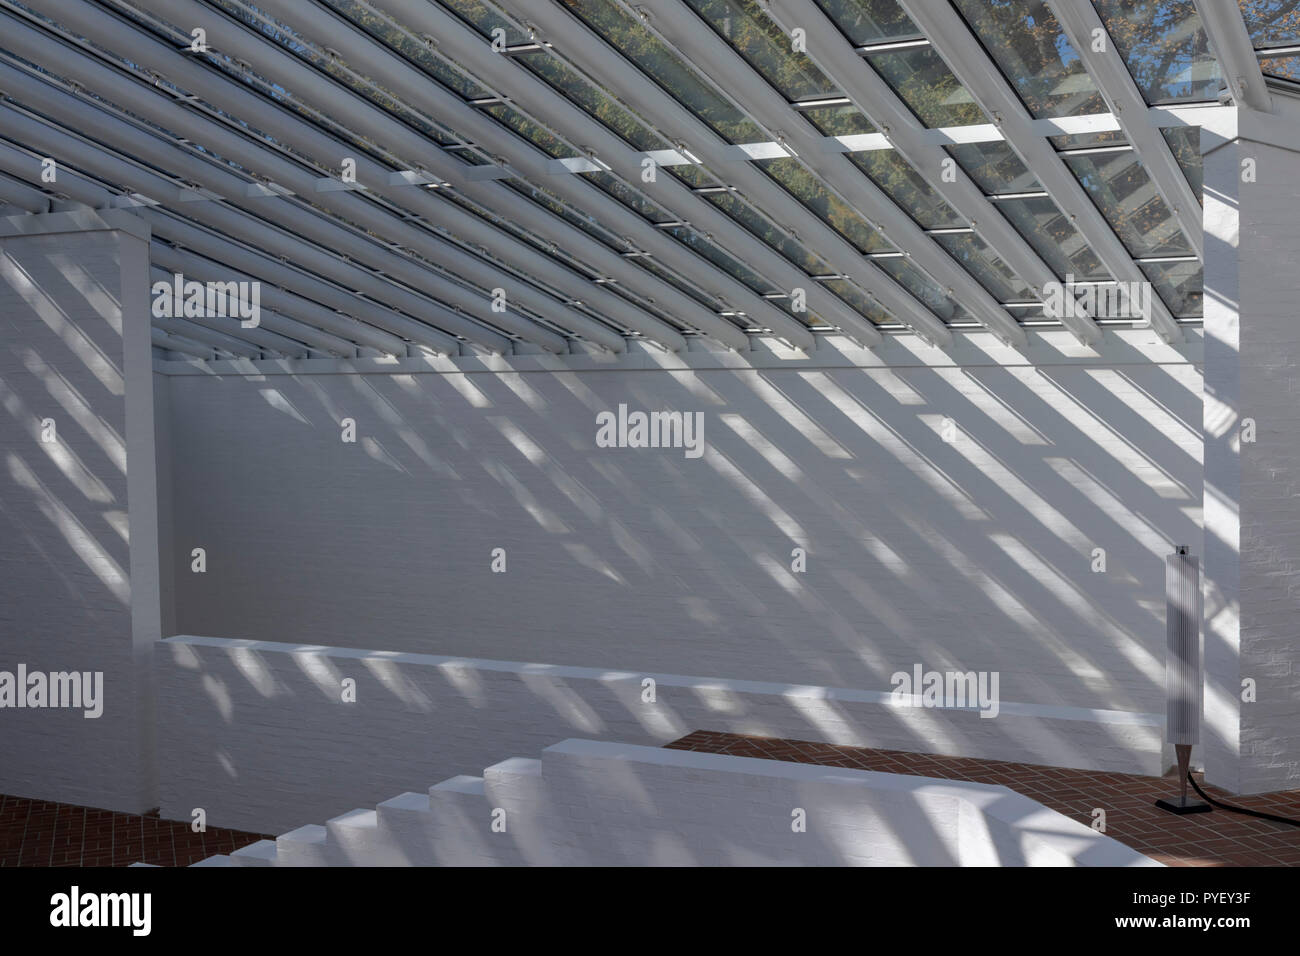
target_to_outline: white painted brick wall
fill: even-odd
[[[0,709],[0,792],[134,812],[154,807],[153,780],[147,741],[154,717],[147,656],[158,636],[158,613],[132,616],[131,602],[157,596],[157,564],[144,559],[155,513],[152,491],[151,365],[147,313],[147,238],[108,229],[102,220],[95,231],[81,231],[71,214],[0,220],[0,550],[0,670],[99,672],[103,673],[103,715],[95,720],[69,709]],[[57,442],[41,442],[42,419],[54,419]],[[127,546],[132,530],[143,544],[139,550]]]
[[[1300,291],[1294,259],[1300,236],[1300,185],[1296,178],[1296,144],[1268,145],[1278,139],[1291,140],[1300,116],[1300,102],[1275,94],[1273,115],[1242,113],[1239,134],[1206,156],[1207,235],[1206,456],[1207,569],[1206,638],[1207,683],[1206,770],[1210,781],[1238,792],[1261,792],[1300,787],[1300,565],[1300,422],[1295,408],[1300,391]],[[1255,420],[1256,442],[1241,441],[1244,420]],[[1257,700],[1241,701],[1244,679],[1255,681]],[[1253,160],[1256,180],[1243,182],[1241,163]]]
[[[467,769],[491,765],[504,753],[535,753],[573,735],[655,745],[704,729],[907,750],[933,749],[979,757],[1145,773],[1161,771],[1161,718],[1149,715],[1029,706],[1005,702],[997,719],[982,718],[974,711],[890,707],[888,695],[872,692],[656,674],[657,700],[643,703],[639,673],[205,638],[174,638],[162,643],[158,659],[161,807],[165,818],[189,819],[193,808],[205,808],[210,825],[277,833],[375,804],[403,791],[420,792]],[[356,703],[343,703],[340,687],[345,676],[356,680]]]
[[[891,674],[918,662],[937,669],[998,670],[1005,700],[1150,713],[1163,703],[1163,556],[1178,542],[1200,549],[1200,380],[1190,363],[1152,365],[1135,338],[1114,338],[1097,363],[1007,368],[986,364],[949,367],[557,372],[172,378],[176,626],[183,633],[887,690]],[[635,408],[703,411],[708,452],[696,461],[675,450],[595,449],[595,414],[623,402]],[[207,548],[208,574],[189,573],[191,548]],[[356,418],[359,443],[342,444],[338,421]],[[792,548],[808,549],[808,573],[790,572]],[[491,550],[506,548],[508,573],[490,574]],[[960,438],[945,444],[939,432],[943,417],[955,420]],[[1092,548],[1107,552],[1107,574],[1091,573]]]

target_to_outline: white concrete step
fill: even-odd
[[[492,832],[493,810],[487,799],[484,778],[461,775],[432,786],[429,791],[431,815],[430,833],[437,864],[445,866],[480,866],[517,865],[521,860],[508,833]]]
[[[337,858],[330,853],[326,828],[317,824],[308,824],[276,838],[277,856],[278,866],[323,866],[338,865]]]
[[[483,775],[485,795],[489,807],[505,810],[506,834],[492,834],[496,837],[507,836],[519,864],[546,866],[560,864],[560,854],[551,838],[552,814],[542,775],[542,764],[539,759],[515,757],[486,768]]]
[[[410,864],[402,848],[390,831],[380,826],[377,810],[360,808],[353,810],[327,821],[326,825],[328,849],[331,857],[339,859],[343,865],[356,866],[405,866]]]
[[[418,866],[432,866],[438,863],[433,840],[433,813],[428,792],[420,793],[406,792],[377,805],[378,824],[401,849],[407,860],[407,865]]]
[[[228,855],[218,854],[207,858],[190,865],[190,868],[205,867],[230,867],[235,866]]]
[[[261,840],[236,850],[230,854],[232,864],[239,867],[255,867],[274,866],[278,865],[278,856],[277,845],[274,840]]]

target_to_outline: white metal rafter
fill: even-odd
[[[1203,261],[1204,247],[1202,208],[1163,135],[1149,123],[1146,102],[1092,3],[1073,3],[1066,0],[1046,0],[1067,38],[1082,60],[1084,66],[1110,107],[1127,139],[1132,143],[1158,194],[1176,218],[1181,230],[1198,257]],[[1093,37],[1105,37],[1099,51]]]
[[[685,107],[658,90],[657,85],[577,17],[548,0],[513,0],[511,12],[526,18],[553,46],[544,55],[557,55],[578,65],[582,71],[673,142],[679,142],[713,170],[725,170],[725,178],[780,222],[802,224],[798,233],[808,247],[830,265],[836,274],[850,275],[858,285],[874,294],[884,309],[931,344],[947,348],[952,342],[952,331],[906,289],[864,257],[849,241],[811,212],[792,195],[742,158],[734,147]]]
[[[568,140],[590,145],[593,154],[612,169],[639,169],[648,154],[637,151],[512,58],[493,51],[487,41],[436,4],[426,4],[415,8],[401,7],[411,27],[432,31],[456,52],[453,59],[487,85],[509,90],[512,105],[526,112],[545,117],[549,128]],[[798,287],[806,288],[808,308],[867,346],[880,343],[881,337],[870,322],[829,292],[816,286],[807,275],[703,197],[703,191],[693,190],[671,175],[657,178],[653,190],[654,200],[663,207],[687,211],[681,221],[716,239],[724,249],[733,252],[787,293]],[[656,250],[655,257],[671,266],[680,257],[656,227],[634,215],[634,223],[621,216],[619,229],[628,222],[628,236],[642,250]],[[572,193],[575,202],[587,209],[594,189],[601,206],[609,198],[593,185],[584,183],[589,189]],[[395,3],[371,1],[371,6],[384,10],[399,8]],[[560,192],[566,185],[552,175],[550,188]],[[662,156],[671,165],[678,157]]]
[[[335,20],[329,40],[347,61],[392,88],[392,93],[414,97],[414,107],[429,103],[438,119],[517,166],[521,175],[590,214],[597,211],[603,225],[618,232],[646,226],[634,213],[584,180],[558,181],[545,173],[548,158],[536,148],[427,78],[343,20]],[[549,213],[520,202],[520,196],[499,182],[462,180],[460,190],[489,208],[508,207],[535,232],[562,244],[628,287],[673,308],[677,317],[735,348],[744,347],[733,325],[709,313],[679,290],[631,264],[617,252]],[[700,260],[676,243],[663,248],[672,255],[664,264],[700,284],[701,278],[725,292],[725,298],[737,305],[745,305],[752,319],[800,348],[813,347],[812,335],[804,326],[765,303],[743,283]],[[345,112],[350,120],[396,150],[403,146],[441,175],[460,177],[464,167],[398,124],[372,104],[361,103],[348,91],[339,91],[327,108]],[[218,38],[237,45],[244,59],[288,79],[287,54],[226,22]],[[264,12],[283,17],[303,14],[301,1],[284,5],[268,0],[260,5]],[[146,5],[165,8],[190,5],[190,0],[142,0]]]
[[[652,24],[691,61],[710,64],[711,72],[740,106],[768,126],[777,125],[806,166],[879,226],[892,242],[909,253],[915,265],[957,298],[976,319],[1005,340],[1024,345],[1027,337],[1018,324],[976,278],[930,237],[944,231],[923,229],[864,173],[834,152],[827,152],[819,135],[776,90],[755,72],[739,53],[677,0],[647,0],[642,6],[657,14]],[[924,142],[925,131],[882,80],[864,65],[853,47],[813,4],[789,0],[778,9],[769,8],[769,16],[787,33],[797,25],[806,31],[808,58],[845,93],[845,98],[880,128],[901,157],[918,170],[930,172],[926,180],[968,222],[979,226],[974,230],[1010,268],[1035,287],[1055,277],[1038,256],[1009,225],[968,178],[946,184],[940,174],[948,155],[940,146]],[[1100,339],[1100,329],[1086,316],[1071,317],[1066,324],[1082,342]]]
[[[1148,283],[1147,278],[1086,192],[1049,142],[1036,134],[1028,110],[958,14],[947,2],[937,3],[932,0],[899,0],[900,5],[927,37],[958,80],[1003,130],[1007,141],[1091,247],[1114,278],[1118,281]],[[1166,342],[1181,342],[1186,337],[1158,295],[1151,295],[1151,325]]]
[[[1263,112],[1272,112],[1271,98],[1249,34],[1237,3],[1226,0],[1193,0],[1212,50],[1219,62],[1222,74],[1235,102],[1244,107]]]

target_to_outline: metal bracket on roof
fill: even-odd
[[[284,197],[294,195],[293,191],[274,183],[268,182],[266,183],[251,183],[246,186],[245,195],[251,197]]]

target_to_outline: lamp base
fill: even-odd
[[[1155,800],[1155,806],[1172,813],[1180,815],[1197,813],[1212,812],[1213,808],[1210,804],[1193,800],[1185,802],[1182,798],[1166,799]]]

